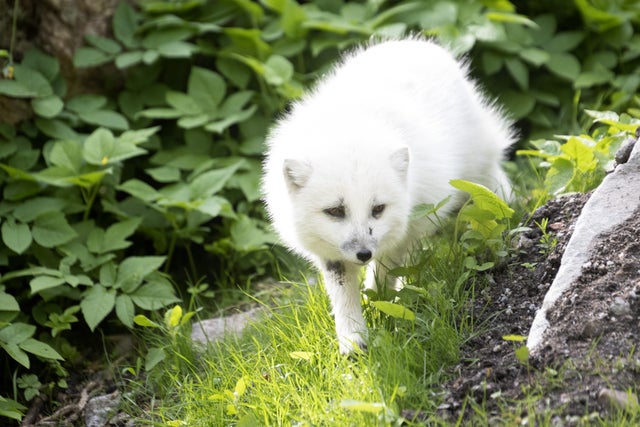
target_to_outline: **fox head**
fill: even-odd
[[[405,238],[410,212],[410,197],[408,189],[409,148],[403,147],[392,151],[362,153],[357,156],[333,156],[329,153],[321,158],[317,156],[310,160],[288,158],[284,160],[283,173],[292,204],[295,229],[300,242],[306,250],[326,261],[344,261],[363,265],[391,250]]]

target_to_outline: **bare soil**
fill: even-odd
[[[616,411],[637,412],[637,394],[640,381],[640,356],[635,351],[640,341],[640,212],[631,216],[626,222],[598,237],[590,261],[583,265],[581,274],[573,290],[562,296],[548,317],[554,328],[546,336],[543,349],[523,363],[516,358],[515,349],[524,344],[502,339],[508,335],[527,336],[532,321],[560,265],[561,258],[579,215],[588,198],[589,194],[566,196],[552,201],[537,210],[526,224],[531,230],[522,235],[519,244],[519,253],[506,268],[493,274],[493,283],[476,298],[476,320],[486,328],[464,346],[462,361],[453,371],[455,379],[444,387],[445,402],[440,406],[441,414],[454,420],[461,416],[467,420],[478,407],[488,414],[489,425],[513,425],[517,419],[524,425],[534,425],[541,420],[549,420],[553,426],[590,425]],[[546,217],[548,221],[546,238],[538,226]],[[530,404],[513,405],[514,401],[526,398]]]

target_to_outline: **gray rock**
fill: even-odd
[[[640,205],[640,144],[635,144],[628,162],[620,165],[610,174],[603,181],[590,198],[584,207],[576,223],[574,231],[562,257],[561,264],[553,283],[545,295],[541,309],[537,313],[531,326],[527,342],[530,351],[533,355],[542,347],[543,337],[550,325],[547,314],[565,292],[569,292],[572,286],[581,274],[581,269],[587,265],[591,254],[591,250],[599,234],[607,231],[627,220]]]
[[[117,391],[110,394],[96,396],[90,399],[84,408],[83,413],[86,427],[105,427],[109,421],[111,417],[115,416],[119,407],[121,400],[120,393]]]
[[[204,345],[221,339],[227,334],[241,334],[248,324],[257,320],[265,311],[263,308],[259,307],[250,310],[222,317],[204,320],[193,324],[191,336],[192,341]]]
[[[612,389],[604,388],[599,391],[597,399],[604,406],[605,406],[611,410],[624,410],[633,412],[637,411],[638,405],[638,397],[633,393]]]

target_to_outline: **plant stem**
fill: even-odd
[[[17,13],[19,6],[19,0],[15,0],[14,4],[12,22],[12,30],[10,42],[9,53],[9,63],[12,64],[13,62],[13,58],[15,43],[17,28]]]

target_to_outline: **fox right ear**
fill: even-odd
[[[303,161],[291,159],[284,159],[283,170],[285,179],[290,191],[297,191],[305,186],[312,172],[312,166],[308,163]]]

